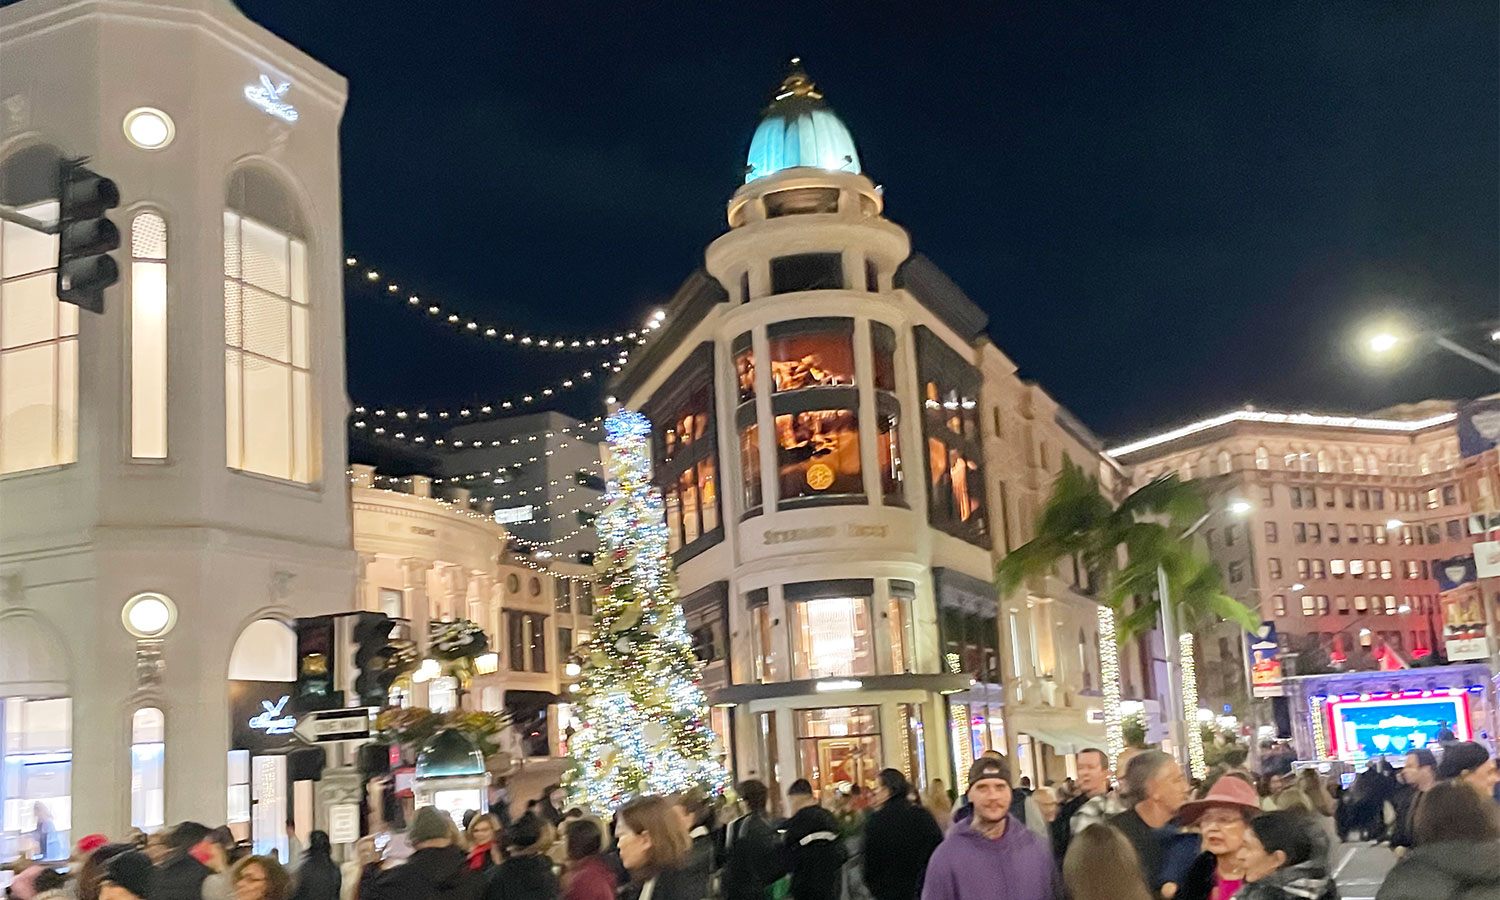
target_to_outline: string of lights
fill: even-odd
[[[581,439],[585,439],[585,431],[596,428],[603,420],[603,416],[596,416],[591,419],[566,427],[535,433],[521,437],[511,437],[507,439],[472,440],[438,438],[431,443],[436,446],[441,446],[451,450],[509,446],[550,439],[556,436],[573,434]],[[359,406],[354,409],[355,415],[361,416],[372,415],[379,417],[394,416],[398,418],[410,418],[413,414],[406,410],[391,410],[379,409],[372,412],[368,407]],[[428,420],[432,418],[432,414],[426,411],[420,411],[414,415],[420,420]],[[482,414],[492,412],[492,407],[481,407]]]
[[[495,524],[494,515],[482,513],[456,501],[438,497],[423,497],[442,506],[452,513],[474,521]],[[529,548],[543,549],[561,544],[593,526],[580,524],[576,529],[561,537],[543,542],[532,541],[512,532],[507,537]],[[592,511],[597,501],[589,501],[576,508],[521,524],[536,525],[574,516],[581,512]],[[408,490],[372,486],[363,489],[407,496],[415,496]],[[357,483],[355,473],[351,468],[347,473],[351,484]],[[373,480],[389,479],[395,481],[393,477],[376,475]],[[406,478],[401,481],[409,485],[412,479]]]
[[[507,558],[507,562],[513,563],[543,574],[550,575],[574,583],[587,583],[592,582],[594,575],[577,575],[558,571],[537,563],[524,557],[513,556]]]
[[[1186,718],[1186,738],[1191,776],[1195,778],[1206,778],[1208,773],[1202,734],[1198,720],[1198,692],[1195,666],[1192,664],[1194,648],[1194,634],[1184,630],[1179,636],[1179,647],[1182,661],[1182,698],[1183,708]]]
[[[1125,748],[1122,719],[1119,653],[1114,612],[1108,606],[1101,604],[1097,611],[1102,700],[1104,709],[1106,737],[1106,747],[1111,768]]]
[[[647,337],[659,328],[665,319],[665,311],[657,308],[639,328],[605,335],[583,336],[541,336],[528,330],[481,323],[476,319],[453,312],[442,304],[412,292],[406,298],[405,306],[416,311],[425,312],[427,316],[454,326],[457,331],[521,347],[559,351],[580,351],[601,347],[640,345],[646,343]],[[363,272],[363,280],[373,285],[383,282],[386,295],[397,296],[403,293],[400,283],[385,280],[379,270],[367,267]],[[355,278],[360,264],[357,257],[349,256],[345,259],[346,271]]]

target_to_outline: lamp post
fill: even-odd
[[[1405,342],[1426,339],[1441,348],[1500,376],[1500,362],[1457,343],[1441,332],[1435,331],[1420,332],[1413,335],[1404,335],[1394,330],[1381,330],[1369,336],[1366,347],[1376,356],[1383,356],[1393,351]],[[1491,343],[1500,343],[1500,330],[1495,330],[1488,335]]]

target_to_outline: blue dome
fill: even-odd
[[[833,171],[862,172],[852,137],[844,124],[824,102],[822,96],[800,66],[800,60],[793,59],[791,70],[764,114],[751,140],[747,160],[746,183],[794,167],[813,167]]]

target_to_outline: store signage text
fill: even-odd
[[[288,82],[274,84],[268,76],[261,74],[259,84],[247,85],[244,89],[244,95],[251,103],[265,112],[289,123],[297,122],[299,116],[297,109],[289,103],[283,102],[282,97],[290,87]]]
[[[837,526],[829,525],[794,529],[768,530],[762,534],[764,545],[768,545],[831,538],[840,534]],[[889,525],[861,525],[847,522],[843,528],[843,536],[859,538],[883,538],[888,535]]]
[[[263,710],[249,719],[248,725],[251,729],[263,731],[268,734],[277,735],[291,734],[297,723],[296,717],[288,715],[283,716],[282,712],[289,701],[289,695],[284,695],[274,704],[267,700],[261,700]]]
[[[530,522],[534,520],[534,506],[529,504],[524,506],[514,507],[495,510],[493,514],[494,521],[498,524],[512,524]]]

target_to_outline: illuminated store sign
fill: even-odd
[[[274,704],[266,699],[261,701],[263,710],[249,719],[248,724],[251,729],[263,731],[267,734],[278,735],[291,734],[296,725],[296,718],[292,716],[281,716],[282,711],[289,701],[289,695],[284,695]]]
[[[244,95],[251,103],[269,114],[280,118],[289,123],[297,122],[299,115],[297,109],[289,103],[283,102],[282,97],[290,87],[288,82],[274,84],[268,76],[261,74],[259,84],[247,85],[244,89]]]

